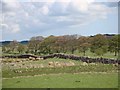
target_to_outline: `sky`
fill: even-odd
[[[34,36],[47,36],[52,35],[59,36],[57,35],[77,34],[85,36],[88,36],[98,34],[117,34],[118,32],[118,0],[4,0],[0,1],[0,31],[1,35],[0,40],[4,41],[5,40],[27,40]]]

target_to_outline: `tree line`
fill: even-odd
[[[83,53],[84,57],[86,55],[86,51],[90,50],[89,51],[96,54],[97,55],[102,56],[106,53],[109,52],[113,52],[115,56],[118,55],[118,54],[120,50],[120,41],[119,37],[120,35],[108,36],[100,34],[98,34],[94,36],[81,36],[74,34],[76,35],[71,35],[55,36],[52,35],[47,37],[46,38],[42,36],[32,37],[27,44],[22,44],[15,40],[11,41],[9,44],[5,45],[2,46],[2,51],[3,53],[16,54],[28,54],[26,53],[37,55],[49,54],[58,53],[69,53],[74,54],[75,52],[76,51],[80,53]]]

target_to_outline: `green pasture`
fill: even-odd
[[[88,56],[94,58],[101,58],[99,57],[108,58],[117,59],[118,58],[118,54],[116,57],[114,54],[115,53],[108,52],[103,55],[104,56],[99,56],[94,53],[90,52],[90,50],[88,50],[87,52],[86,50],[86,55],[84,56]],[[76,50],[74,53],[74,55],[83,56],[83,53],[79,52]],[[68,54],[70,54],[69,51]]]
[[[118,74],[116,73],[80,73],[76,74],[68,73],[70,74],[63,73],[61,74],[52,74],[37,76],[27,77],[29,76],[24,77],[20,77],[14,78],[3,79],[3,88],[117,88],[118,86]]]

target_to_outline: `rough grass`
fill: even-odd
[[[12,66],[8,64],[3,65],[2,74],[2,76],[6,78],[11,77],[24,76],[26,76],[31,75],[29,76],[44,74],[51,74],[66,73],[72,73],[87,72],[116,72],[118,71],[118,67],[108,64],[106,65],[107,64],[102,64],[98,63],[95,65],[89,64],[84,66],[82,62],[78,61],[71,60],[67,59],[68,60],[64,59],[53,58],[53,59],[42,60],[40,61],[24,62],[20,62],[26,64],[22,67],[23,68],[19,68],[17,67],[21,64],[20,63],[16,63],[15,62],[16,66]],[[54,62],[58,61],[56,62],[61,63],[67,62],[65,63],[69,62],[68,63],[71,61],[75,63],[75,65],[73,66],[63,66],[59,67],[52,65],[55,67],[49,67],[48,63],[52,61]],[[28,66],[30,65],[31,62],[31,65],[35,66],[38,65],[38,66],[42,64],[43,64],[44,67],[43,68],[37,67],[39,68],[32,68],[34,67],[30,68]],[[27,69],[26,70],[25,65],[28,67]],[[21,71],[17,73],[16,73],[17,71]]]
[[[65,87],[70,88],[117,88],[118,86],[118,74],[116,73],[79,73],[77,74],[55,74],[45,75],[29,77],[23,77],[7,79],[3,79],[3,88],[67,88]]]
[[[106,65],[102,66],[104,65],[99,65],[97,66],[72,66],[61,68],[62,67],[50,68],[32,68],[25,70],[27,69],[19,69],[9,70],[5,70],[2,72],[2,76],[4,77],[8,77],[6,78],[10,77],[25,76],[32,75],[30,76],[36,75],[45,74],[49,74],[53,73],[51,74],[64,73],[72,73],[87,72],[116,72],[117,70],[116,69],[118,68],[113,67],[109,65],[110,66]],[[17,73],[13,71],[20,71],[23,73]]]

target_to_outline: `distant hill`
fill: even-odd
[[[28,44],[29,41],[25,40],[27,41],[22,41],[19,43],[24,44]]]
[[[4,42],[0,42],[0,46],[9,44],[11,41],[2,41]]]
[[[103,34],[107,37],[110,38],[116,35],[117,34]]]
[[[1,43],[0,41],[0,46],[4,45],[2,46],[7,45],[12,41],[2,41]],[[28,40],[24,40],[26,41],[22,41],[18,42],[25,45],[26,44],[28,44]]]
[[[104,35],[106,37],[110,38],[116,35],[117,34],[101,34]],[[94,37],[95,35],[94,36],[90,36],[90,37]]]

